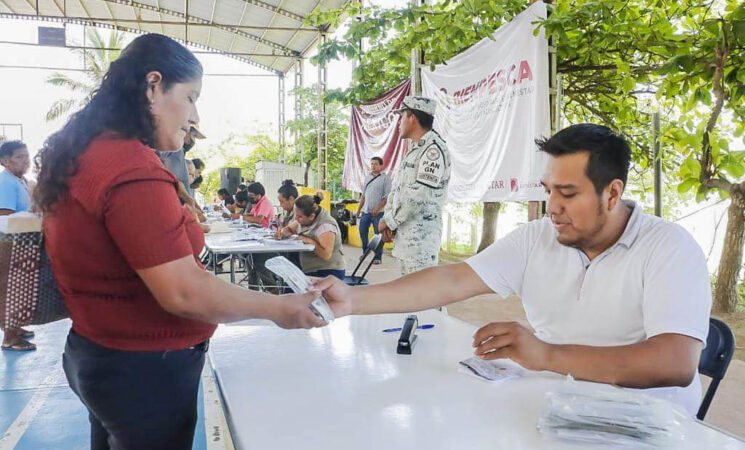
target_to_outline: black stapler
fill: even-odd
[[[418,324],[418,319],[416,315],[409,315],[405,322],[400,336],[398,340],[397,350],[397,354],[412,354],[413,347],[417,340],[416,332]]]

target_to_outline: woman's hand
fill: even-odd
[[[341,317],[353,314],[353,304],[352,295],[354,288],[350,287],[340,279],[333,276],[329,276],[325,278],[310,278],[314,285],[322,294],[336,317]]]
[[[305,294],[291,294],[278,296],[276,300],[277,306],[275,312],[275,316],[270,318],[274,322],[279,326],[286,329],[299,328],[305,328],[305,329],[324,326],[326,322],[316,316],[310,308],[310,303],[319,296],[319,291],[311,291]]]

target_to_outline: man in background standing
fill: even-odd
[[[175,151],[158,151],[156,152],[166,168],[179,180],[180,184],[178,194],[182,202],[192,207],[196,207],[191,191],[185,154],[195,145],[195,139],[204,139],[205,137],[198,129],[196,124],[192,124],[189,131],[186,135],[184,141],[184,145],[181,150]]]
[[[402,138],[410,139],[412,143],[411,149],[404,157],[397,171],[383,220],[379,223],[379,228],[386,242],[394,241],[393,255],[398,258],[403,276],[438,264],[440,244],[442,232],[442,210],[445,200],[450,177],[450,156],[445,141],[432,129],[436,106],[433,100],[425,97],[409,96],[404,99],[402,107],[397,112],[401,114],[400,130]]]
[[[386,173],[382,172],[383,166],[383,160],[379,157],[373,157],[371,160],[371,173],[367,175],[364,181],[364,186],[357,213],[359,219],[359,229],[363,252],[367,248],[368,244],[369,228],[372,223],[375,234],[379,234],[379,222],[383,218],[384,210],[391,187],[391,182]],[[381,264],[383,247],[381,244],[376,250],[373,264]]]

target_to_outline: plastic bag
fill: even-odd
[[[691,420],[683,409],[676,405],[647,395],[617,387],[605,385],[578,383],[570,375],[561,389],[546,393],[547,405],[538,421],[538,428],[541,433],[555,436],[564,439],[624,447],[647,448],[673,447],[683,439],[683,422]]]

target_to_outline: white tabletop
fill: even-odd
[[[306,252],[315,250],[315,246],[311,244],[305,244],[299,241],[292,241],[288,240],[278,241],[274,240],[254,241],[246,241],[236,240],[233,232],[229,233],[219,233],[213,234],[209,233],[205,235],[205,245],[208,250],[215,253],[225,254],[236,253],[273,253],[296,252]]]
[[[399,333],[382,333],[383,328],[401,327],[407,314],[396,314],[338,319],[327,328],[311,330],[282,330],[272,325],[256,326],[236,325],[220,327],[211,343],[210,356],[224,397],[234,443],[241,449],[448,449],[559,449],[591,447],[542,435],[536,429],[537,420],[545,404],[544,394],[561,386],[565,379],[557,374],[528,372],[522,378],[491,384],[458,372],[457,362],[470,356],[471,340],[475,327],[436,311],[418,312],[419,324],[434,323],[436,328],[418,331],[419,340],[412,355],[396,355],[396,345]],[[685,428],[685,440],[675,448],[698,449],[745,449],[745,443],[692,420]]]

